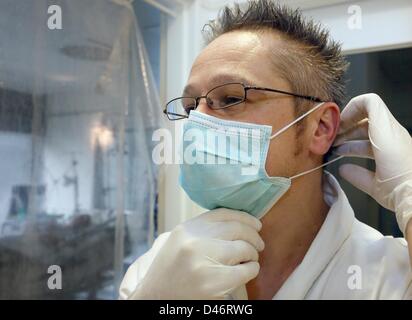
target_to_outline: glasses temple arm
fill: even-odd
[[[301,98],[309,100],[316,102],[323,102],[321,99],[316,97],[310,96],[301,95],[288,92],[280,90],[267,88],[261,87],[247,87],[244,89],[250,89],[274,92],[284,94]]]

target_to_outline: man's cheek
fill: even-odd
[[[295,167],[295,163],[297,159],[294,155],[294,151],[297,147],[297,143],[293,138],[289,141],[286,139],[284,139],[277,141],[276,142],[276,138],[271,141],[267,155],[267,159],[265,167],[266,171],[269,176],[277,176],[288,177],[294,174],[293,169]]]

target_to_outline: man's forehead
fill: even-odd
[[[198,95],[216,86],[226,83],[235,82],[240,82],[249,85],[259,86],[268,85],[268,81],[265,76],[270,79],[276,76],[272,63],[269,46],[264,44],[267,40],[266,36],[247,31],[235,31],[222,35],[210,43],[199,55],[196,59],[192,67],[188,81],[184,91],[184,95]]]
[[[222,73],[217,70],[214,74],[212,70],[210,74],[207,78],[203,78],[201,81],[197,81],[196,78],[190,78],[188,83],[183,91],[183,96],[190,96],[199,95],[202,93],[199,91],[207,91],[217,86],[228,83],[242,83],[246,85],[255,86],[259,86],[258,80],[252,75],[246,72],[246,74],[232,73]]]
[[[258,35],[252,32],[238,31],[234,31],[222,35],[218,37],[206,46],[197,57],[192,67],[192,71],[197,71],[197,69],[201,69],[208,66],[213,63],[220,63],[224,62],[230,64],[234,64],[248,60],[254,60],[266,53],[262,41]]]
[[[264,30],[251,31],[247,30],[236,30],[221,35],[208,44],[197,57],[193,67],[201,67],[203,63],[212,60],[217,60],[228,59],[231,61],[243,61],[247,59],[253,60],[260,59],[264,57],[269,57],[275,50],[285,46],[285,39],[277,32],[273,30]]]

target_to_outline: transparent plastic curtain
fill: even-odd
[[[162,117],[157,94],[142,38],[130,3],[125,0],[69,0],[54,1],[0,0],[0,299],[50,299],[117,298],[117,289],[127,265],[147,249],[155,233],[156,195],[156,170],[151,159],[152,131],[161,126]],[[52,4],[61,8],[61,28],[49,28],[50,17],[57,12],[48,10]]]

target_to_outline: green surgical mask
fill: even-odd
[[[243,211],[248,213],[258,218],[262,218],[289,189],[293,179],[316,170],[341,158],[339,157],[310,170],[303,172],[291,177],[268,177],[265,167],[270,141],[282,133],[322,105],[324,103],[320,103],[294,121],[272,135],[272,126],[224,120],[192,110],[183,128],[183,161],[180,167],[180,184],[190,198],[200,206],[210,210],[221,207]]]

